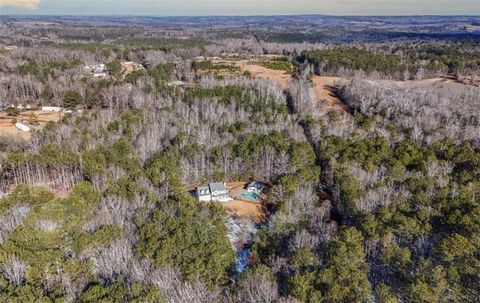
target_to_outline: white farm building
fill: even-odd
[[[228,195],[228,191],[226,187],[226,182],[217,182],[215,183],[211,183],[207,186],[203,187],[197,187],[197,197],[200,202],[211,202],[209,201],[218,202],[226,202],[234,200]]]

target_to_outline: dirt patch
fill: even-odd
[[[216,64],[227,65],[232,65],[238,67],[240,72],[242,73],[246,72],[250,73],[253,78],[258,78],[269,79],[275,82],[281,86],[283,90],[288,89],[291,78],[291,75],[282,70],[275,70],[264,67],[257,64],[260,60],[212,60],[212,63]],[[264,58],[270,58],[269,56]],[[273,58],[278,58],[276,57],[270,57]]]
[[[234,201],[222,203],[225,209],[234,216],[241,218],[246,218],[254,220],[257,223],[262,223],[265,219],[265,210],[261,201],[262,197],[258,200],[251,200],[246,198],[241,195],[246,192],[247,182],[227,182],[227,187],[229,191],[229,195],[234,199]]]
[[[142,65],[138,63],[132,62],[121,62],[122,68],[122,74],[125,76],[129,74],[134,71],[138,70],[142,70],[144,69]]]
[[[264,67],[254,63],[243,60],[236,62],[236,64],[242,72],[248,71],[254,78],[258,78],[269,79],[275,82],[280,85],[284,89],[288,89],[291,79],[291,75],[282,70],[275,70]]]
[[[238,200],[235,200],[230,202],[221,203],[224,208],[234,217],[243,218],[247,218],[252,220],[256,223],[260,223],[264,222],[265,218],[265,214],[262,203],[250,202]]]
[[[18,130],[13,122],[12,124],[12,117],[7,116],[6,112],[0,112],[0,135],[7,136],[12,136],[21,138],[25,140],[30,140],[33,131],[37,131],[41,129],[50,121],[58,121],[64,116],[64,112],[50,112],[39,110],[27,110],[21,112],[17,120],[27,125],[31,128],[31,132],[25,132]],[[32,126],[28,125],[29,118],[32,112],[36,115],[39,125]]]
[[[328,109],[333,110],[349,112],[348,106],[338,97],[337,90],[336,82],[340,80],[340,77],[318,76],[313,76],[312,79],[314,89],[316,97],[318,101],[326,101]]]

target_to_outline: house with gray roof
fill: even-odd
[[[197,196],[199,201],[207,202],[211,201],[216,202],[226,202],[234,200],[228,195],[228,191],[225,182],[215,182],[213,183],[209,183],[209,185],[204,187],[197,187]]]

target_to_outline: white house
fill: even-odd
[[[265,184],[258,182],[251,182],[247,187],[247,192],[256,193],[254,194],[260,195],[264,188],[265,188]]]
[[[97,64],[95,65],[87,65],[86,64],[85,69],[89,71],[90,75],[97,78],[101,77],[105,77],[109,74],[107,72],[106,65],[104,64]]]
[[[208,186],[206,187],[198,187],[197,190],[197,196],[199,201],[202,202],[207,202],[211,201],[211,195],[209,187]]]
[[[197,195],[198,199],[201,203],[203,201],[226,202],[234,200],[228,195],[228,191],[226,187],[226,183],[224,182],[218,182],[214,183],[210,183],[208,186],[204,187],[198,187],[197,190]]]

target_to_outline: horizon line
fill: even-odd
[[[479,17],[480,22],[480,14],[409,14],[389,15],[367,14],[363,15],[349,14],[342,15],[332,14],[313,13],[283,14],[223,14],[201,15],[145,15],[141,14],[137,15],[135,14],[131,15],[125,14],[113,14],[111,15],[101,14],[43,14],[4,14],[0,13],[0,17],[140,17],[138,18],[146,17],[150,18],[153,17],[157,18],[180,17],[263,17],[302,16],[345,17]]]

